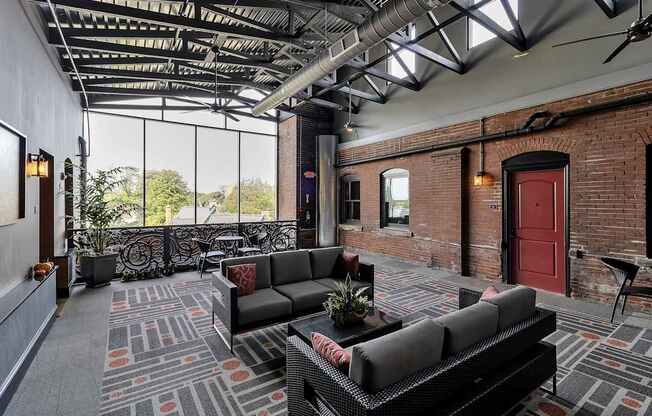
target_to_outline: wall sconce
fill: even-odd
[[[478,171],[474,177],[474,186],[483,186],[485,183],[485,178],[487,178],[487,173],[483,171]]]
[[[27,157],[26,170],[26,176],[31,177],[48,177],[48,162],[42,155],[36,154],[28,153]]]
[[[480,156],[479,170],[474,177],[473,182],[474,186],[485,186],[491,184],[491,175],[484,171],[484,143],[480,142]]]

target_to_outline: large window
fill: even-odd
[[[409,213],[410,209],[409,196],[409,174],[407,170],[401,169],[392,169],[383,173],[381,178],[382,190],[382,225],[386,227],[405,227],[409,225]]]
[[[410,72],[414,75],[416,68],[416,57],[414,53],[406,49],[402,49],[397,45],[393,43],[389,43],[390,47],[397,52],[396,53],[400,58]],[[392,54],[387,60],[388,71],[391,75],[400,78],[404,78],[408,77],[408,74],[398,60]],[[414,40],[416,32],[414,24],[411,24],[406,27],[408,37]]]
[[[198,128],[197,137],[197,223],[233,223],[238,221],[238,132],[202,128]]]
[[[145,178],[145,225],[152,226],[156,225],[191,224],[195,222],[194,196],[195,182],[194,166],[195,152],[194,128],[186,125],[152,121],[146,121],[145,160],[146,171]]]
[[[479,10],[499,25],[505,30],[510,31],[514,29],[504,7],[503,6],[501,1],[495,0],[479,8]],[[469,24],[469,46],[474,47],[496,37],[496,35],[475,21],[470,19]],[[509,3],[517,19],[518,19],[518,0],[509,0]],[[475,5],[482,0],[473,0]]]
[[[353,176],[347,176],[342,179],[342,223],[358,223],[360,220],[360,182],[358,178]]]
[[[99,113],[91,113],[90,128],[90,154],[88,164],[90,173],[126,166],[125,175],[129,175],[128,185],[110,197],[127,199],[140,207],[133,215],[118,222],[113,226],[151,226],[177,224],[254,222],[276,220],[276,135],[247,132]]]
[[[122,168],[122,174],[128,177],[124,187],[113,194],[111,198],[123,202],[127,202],[138,207],[130,215],[126,215],[114,226],[135,226],[143,224],[143,198],[142,187],[144,139],[143,134],[143,120],[139,119],[120,117],[91,113],[89,122],[92,127],[90,153],[88,160],[87,167],[89,174],[93,175],[99,170],[105,171],[117,168]]]
[[[276,218],[276,137],[247,133],[241,133],[241,151],[240,212],[242,222],[268,221]]]

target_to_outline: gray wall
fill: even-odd
[[[33,27],[19,0],[1,0],[0,5],[0,119],[22,132],[27,138],[26,146],[27,152],[37,153],[42,149],[55,156],[55,190],[63,189],[63,182],[59,180],[65,158],[73,156],[76,152],[77,137],[81,134],[81,109],[78,97],[72,93],[69,84],[65,82],[41,41],[41,28]],[[26,218],[13,225],[0,227],[0,297],[23,280],[29,269],[38,259],[38,178],[26,178]],[[63,194],[57,193],[55,216],[55,252],[64,249],[64,203]],[[34,7],[32,3],[27,3],[27,9]]]
[[[341,148],[392,138],[482,117],[618,86],[652,77],[652,40],[632,45],[610,64],[601,64],[611,51],[621,42],[622,38],[601,39],[578,45],[553,49],[552,44],[597,34],[624,30],[635,18],[636,12],[633,0],[618,0],[624,9],[618,17],[609,20],[593,0],[519,0],[519,16],[524,31],[533,44],[527,56],[514,59],[518,51],[499,39],[494,39],[466,52],[466,19],[462,19],[448,27],[446,31],[468,64],[468,72],[460,76],[417,57],[417,68],[419,79],[427,80],[423,90],[416,92],[393,86],[388,89],[388,102],[383,105],[363,101],[359,115],[354,115],[354,122],[360,126],[356,136],[340,129],[347,115],[338,112],[336,125],[344,143]],[[425,39],[421,44],[447,55],[437,34]],[[451,8],[446,6],[435,11],[441,21],[452,14]],[[429,28],[428,22],[417,22],[417,32]],[[652,14],[652,2],[645,2],[646,12]],[[360,83],[356,86],[362,88],[364,84]]]

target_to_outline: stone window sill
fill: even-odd
[[[363,228],[361,224],[356,224],[353,223],[349,224],[339,224],[339,229],[345,231],[355,231],[359,232],[363,231]]]

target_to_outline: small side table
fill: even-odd
[[[219,243],[221,247],[228,257],[235,257],[237,254],[237,250],[240,245],[244,242],[244,238],[241,236],[235,236],[220,236],[214,239]]]

